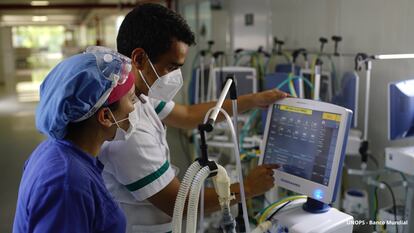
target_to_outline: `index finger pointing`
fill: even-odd
[[[269,169],[276,169],[280,168],[280,165],[278,164],[266,164],[265,167]]]

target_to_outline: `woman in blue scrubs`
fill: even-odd
[[[109,140],[125,140],[130,133],[130,127],[133,122],[129,120],[129,113],[133,111],[136,97],[134,93],[134,80],[128,75],[131,68],[130,59],[110,50],[102,47],[95,47],[88,49],[85,53],[73,56],[63,61],[52,70],[41,85],[40,100],[36,113],[36,125],[40,132],[49,137],[37,147],[26,162],[20,186],[13,229],[14,233],[27,232],[37,232],[41,233],[54,232],[70,232],[77,233],[98,232],[125,233],[126,218],[106,189],[101,176],[103,166],[96,157],[102,144]]]

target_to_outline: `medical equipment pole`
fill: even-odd
[[[239,140],[238,125],[238,116],[237,97],[237,90],[236,85],[232,85],[230,89],[230,98],[232,102],[233,120],[233,124],[237,140],[238,138]],[[242,204],[238,204],[239,216],[243,216],[243,218],[237,218],[239,224],[237,226],[239,230],[239,232],[243,232],[247,230],[243,228],[244,226],[243,220],[244,218],[243,214],[247,212],[243,208],[243,206],[239,206]],[[234,74],[233,77],[227,77],[234,80]],[[239,147],[239,144],[236,145]],[[240,213],[241,210],[241,215]]]
[[[217,102],[214,110],[212,115],[210,115],[210,117],[206,123],[202,124],[201,123],[198,127],[200,134],[200,141],[201,141],[200,145],[201,157],[198,161],[202,167],[208,166],[209,167],[211,172],[209,176],[207,177],[211,177],[216,175],[217,173],[217,166],[215,162],[211,161],[208,160],[208,156],[207,151],[208,147],[207,145],[205,136],[206,132],[211,132],[213,129],[213,125],[223,104],[227,94],[229,90],[233,80],[229,79],[226,83],[220,96],[218,101]],[[201,209],[203,211],[204,211],[203,207],[203,203]],[[204,197],[201,197],[202,201],[203,201]],[[202,196],[204,195],[203,193]],[[202,216],[201,219],[203,218]]]
[[[212,177],[216,175],[217,173],[217,164],[213,161],[209,161],[208,159],[208,155],[207,150],[208,148],[206,140],[206,132],[210,132],[213,130],[213,126],[217,118],[219,112],[223,104],[227,94],[229,90],[233,80],[229,79],[226,83],[221,94],[213,112],[210,116],[207,122],[199,125],[198,127],[200,134],[200,145],[201,157],[198,161],[202,167],[208,166],[210,170],[210,173],[208,177]],[[203,204],[202,206],[202,212],[203,210]],[[203,196],[201,199],[202,199],[203,202]]]
[[[206,51],[202,50],[201,52],[200,50],[200,65],[199,63],[200,71],[199,77],[200,78],[196,79],[196,85],[195,102],[197,104],[202,102],[201,96],[204,96],[204,78],[205,60]]]
[[[233,125],[237,140],[236,141],[236,145],[240,151],[239,145],[238,120],[237,94],[237,91],[234,73],[232,76],[227,76],[227,80],[231,79],[233,82],[230,89],[230,98],[232,102],[233,118],[234,123]],[[240,164],[237,165],[240,167],[239,172],[239,183],[241,192],[240,193],[242,204],[241,203],[242,209],[242,215],[244,220],[244,224],[240,224],[238,225],[239,229],[243,229],[242,226],[244,226],[245,233],[246,232],[250,232],[250,229],[248,219],[248,214],[247,210],[245,192],[244,193],[243,175],[241,169],[241,165],[240,158],[235,161]]]
[[[364,53],[358,53],[355,58],[355,67],[356,71],[360,71],[363,64],[365,64],[366,74],[366,85],[365,102],[364,121],[364,125],[363,140],[360,147],[359,151],[361,155],[361,162],[362,160],[361,168],[366,169],[367,164],[369,144],[368,139],[368,133],[369,111],[370,89],[370,82],[372,70],[372,64],[373,60],[377,60],[400,59],[414,59],[414,54],[398,54],[376,55],[369,56]]]
[[[314,72],[315,73],[314,88],[314,94],[313,99],[319,101],[320,99],[320,94],[321,76],[321,70],[322,62],[318,57],[317,59]]]
[[[235,82],[235,77],[233,73],[233,76],[228,76],[227,79],[229,79],[233,80],[233,85],[231,85],[230,90],[230,97],[232,104],[233,120],[234,128],[236,133],[236,137],[239,138],[238,125],[238,115],[237,96],[237,90]]]
[[[216,86],[217,78],[214,72],[213,74],[213,68],[215,67],[210,67],[210,80],[209,78],[212,88],[212,100],[216,100],[217,98],[217,84]],[[219,51],[212,54],[212,63],[219,59],[220,57],[225,55],[225,53],[221,51]],[[200,229],[199,229],[201,233],[204,232],[204,228],[202,224],[204,223],[204,216],[202,213],[199,220]],[[204,186],[202,186],[202,192],[200,200],[200,202],[204,203]],[[204,213],[204,204],[200,205],[200,212],[203,213]],[[220,75],[222,75],[222,71],[220,71]],[[223,61],[223,56],[222,59]]]
[[[374,58],[373,56],[369,57],[368,56],[367,54],[362,53],[358,53],[355,58],[355,69],[360,72],[362,64],[365,64],[366,74],[366,89],[365,98],[364,121],[364,129],[362,141],[359,150],[359,152],[361,156],[361,169],[365,170],[367,166],[368,154],[369,145],[368,138],[368,130],[369,112],[369,108],[370,88],[370,84],[372,65],[372,61]]]
[[[366,163],[368,155],[367,153],[368,149],[368,128],[369,114],[370,82],[372,70],[372,61],[375,60],[403,59],[414,59],[414,54],[395,54],[375,55],[369,56],[363,53],[358,53],[355,58],[355,67],[356,71],[360,71],[363,64],[365,64],[366,74],[366,86],[365,101],[364,124],[363,141],[360,148],[360,153],[362,156],[363,167],[366,167]]]
[[[223,114],[230,129],[234,146],[234,154],[236,161],[237,174],[242,174],[241,162],[240,157],[240,152],[237,145],[238,145],[238,140],[236,137],[236,135],[231,117],[228,114],[225,110],[221,108],[220,111]],[[245,194],[244,187],[242,178],[241,176],[240,183],[240,192],[242,204],[242,209],[243,205],[244,205],[247,210],[246,200],[242,197],[245,197],[244,192]],[[209,110],[208,111],[204,120],[204,122],[207,122],[211,112],[215,110],[216,107],[214,107]],[[243,220],[245,229],[250,229],[250,226],[247,224],[249,223],[247,218],[247,222]],[[244,220],[244,217],[249,217],[246,214],[243,218]],[[243,212],[241,211],[241,209],[239,213]]]
[[[322,61],[319,57],[321,56],[319,54],[316,59],[316,61],[314,71],[315,78],[314,83],[314,92],[313,99],[319,101],[320,99],[320,88],[321,84],[322,66]],[[321,37],[319,40],[321,44],[320,47],[320,54],[323,54],[324,45],[329,41],[325,38]]]
[[[370,83],[372,67],[372,61],[368,59],[366,67],[366,88],[365,101],[365,105],[364,128],[363,141],[360,150],[361,155],[363,160],[361,165],[362,169],[366,169],[367,165],[368,153],[368,131],[369,111],[370,90]]]
[[[414,59],[414,54],[392,54],[376,55],[368,56],[360,52],[355,58],[355,63],[356,67],[355,67],[357,71],[361,69],[362,64],[365,64],[366,68],[367,84],[365,105],[365,116],[364,123],[365,121],[364,130],[365,130],[363,139],[364,140],[361,146],[360,151],[361,155],[365,155],[361,152],[364,152],[367,156],[368,147],[368,143],[367,139],[368,135],[368,112],[369,108],[367,106],[369,103],[369,94],[370,88],[369,88],[372,69],[372,61],[375,60],[405,59]],[[405,203],[406,204],[405,208],[404,219],[407,220],[411,219],[414,215],[414,211],[413,210],[414,206],[412,201],[414,197],[414,188],[412,188],[414,185],[414,179],[411,177],[408,178],[412,180],[409,180]],[[414,228],[414,224],[407,223],[409,224],[403,227],[403,232],[406,233],[412,232]]]
[[[232,78],[227,78],[226,82],[214,109],[206,123],[199,125],[200,137],[201,141],[200,145],[201,153],[201,157],[199,161],[202,166],[208,165],[207,145],[205,135],[206,132],[210,132],[214,129],[214,124],[221,109],[228,92],[229,92],[231,86],[235,84]],[[241,167],[240,157],[236,158],[237,165],[239,168],[239,176],[240,184],[239,182],[240,189],[240,193],[243,210],[243,215],[247,232],[250,232],[249,224],[248,219],[247,212],[246,199],[244,189],[243,178],[242,174]],[[237,152],[238,150],[238,141],[237,137],[234,144],[237,145]],[[210,175],[210,177],[216,175],[216,171]],[[232,93],[231,96],[237,96],[237,93]],[[216,168],[217,171],[217,165],[213,162]],[[236,90],[234,86],[232,90]]]
[[[305,68],[306,70],[309,69],[308,53],[306,49],[302,48],[296,49],[298,50],[293,51],[292,56],[293,64],[292,69],[293,71],[296,63],[296,59],[300,56],[298,55],[302,55],[305,61]],[[299,82],[299,96],[300,98],[304,98],[304,81],[301,79]],[[301,74],[296,74],[293,72],[295,75],[299,75]]]
[[[370,83],[372,67],[372,61],[368,60],[370,61],[367,61],[366,80],[366,89],[365,106],[365,110],[364,129],[364,133],[363,140],[366,141],[367,141],[368,137],[368,127],[369,109],[370,91]]]
[[[206,101],[210,101],[212,100],[213,84],[215,84],[211,82],[214,82],[213,78],[214,76],[213,71],[215,64],[216,59],[215,58],[213,55],[210,59],[209,70],[209,78],[207,83],[208,83],[206,96],[205,97],[204,102]]]

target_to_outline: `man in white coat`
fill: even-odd
[[[170,163],[170,154],[167,142],[165,125],[185,129],[195,128],[202,121],[208,109],[214,106],[216,102],[204,103],[190,106],[174,103],[172,99],[182,86],[182,78],[180,68],[184,63],[189,47],[195,44],[194,35],[185,21],[180,15],[160,5],[154,4],[141,4],[127,14],[120,28],[117,39],[117,45],[118,51],[132,59],[133,69],[131,73],[135,76],[136,94],[140,100],[135,106],[135,110],[130,118],[134,127],[131,132],[126,132],[126,141],[110,142],[103,147],[100,159],[105,165],[103,176],[109,190],[125,212],[127,219],[127,232],[139,233],[166,232],[171,231],[171,219],[180,183]],[[254,168],[244,180],[247,198],[260,195],[273,187],[273,171],[278,165],[265,165]],[[264,92],[240,96],[238,100],[239,113],[254,108],[263,108],[279,99],[287,97],[287,94],[276,90],[270,90]],[[220,209],[215,190],[206,187],[205,192],[205,212],[210,212]],[[240,201],[239,184],[233,184],[230,190],[236,194],[235,204]],[[223,106],[227,111],[231,112],[231,101],[226,101]]]

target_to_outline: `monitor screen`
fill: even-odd
[[[263,158],[263,163],[268,164],[277,164],[281,165],[280,170],[292,175],[300,177],[317,183],[326,186],[328,186],[337,143],[338,135],[341,119],[341,115],[329,112],[320,111],[284,105],[275,104],[273,108],[273,112],[268,131],[268,136]]]
[[[389,117],[389,139],[392,140],[410,137],[414,136],[414,79],[411,80],[407,80],[389,84],[389,105],[388,109]]]
[[[298,97],[300,94],[300,83],[299,79],[295,79],[289,82],[284,83],[284,82],[286,80],[290,77],[288,73],[280,73],[276,72],[276,73],[267,74],[265,77],[265,84],[264,86],[265,90],[268,90],[276,88],[287,93],[290,93],[293,97],[293,88],[296,93]],[[267,109],[263,109],[261,118],[262,122],[262,126],[261,131],[264,132],[265,124],[267,116]],[[279,87],[283,83],[285,84],[280,87]]]
[[[243,95],[257,92],[257,87],[256,72],[254,68],[246,67],[218,67],[214,68],[214,72],[216,81],[216,98],[220,98],[219,97],[226,81],[227,76],[234,74],[237,91],[237,95],[239,96]]]

